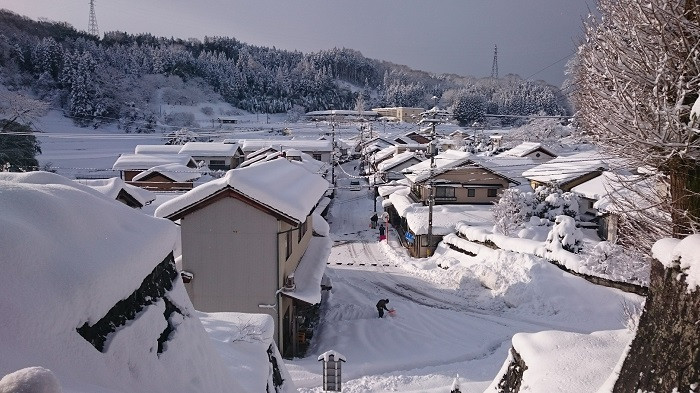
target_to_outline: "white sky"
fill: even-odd
[[[349,3],[336,0],[258,1],[224,0],[203,0],[195,2],[182,0],[153,0],[147,1],[125,0],[110,2],[96,0],[96,14],[100,32],[119,30],[134,33],[148,32],[157,36],[180,37],[229,36],[250,44],[309,52],[336,47],[344,47],[359,50],[367,57],[390,61],[426,71],[483,77],[491,74],[494,44],[498,45],[499,76],[514,72],[524,78],[543,79],[558,86],[564,79],[564,65],[582,35],[582,20],[595,5],[589,0],[539,0],[517,1],[495,0],[443,0],[439,2],[412,0],[390,0],[384,1],[360,0]],[[89,0],[2,0],[0,6],[26,16],[68,22],[78,29],[87,30],[89,17]]]

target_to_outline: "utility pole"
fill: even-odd
[[[331,159],[332,181],[333,188],[335,193],[335,187],[336,183],[335,180],[334,169],[336,164],[335,157],[335,127],[334,114],[332,117],[332,142]]]
[[[428,232],[427,236],[428,244],[428,256],[432,255],[433,247],[433,209],[435,198],[434,176],[436,167],[435,160],[435,156],[437,155],[436,136],[436,125],[445,122],[442,118],[446,114],[439,110],[436,105],[433,109],[422,113],[423,118],[420,120],[419,124],[430,123],[431,128],[430,135],[430,141],[428,147],[427,154],[430,158],[430,170],[428,184],[429,189],[428,206]],[[437,96],[432,98],[437,100]]]

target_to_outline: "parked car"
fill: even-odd
[[[359,180],[351,180],[350,183],[350,190],[353,191],[360,191],[362,188],[360,184]]]

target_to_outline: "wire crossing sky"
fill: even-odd
[[[350,2],[336,0],[254,1],[232,0],[153,0],[147,1],[125,0],[113,1],[95,0],[95,10],[100,32],[121,31],[187,39],[208,36],[229,36],[249,44],[308,52],[343,47],[358,50],[366,57],[389,61],[423,71],[481,77],[491,76],[494,45],[498,45],[499,76],[514,74],[533,80],[541,79],[559,87],[563,81],[566,61],[571,58],[583,34],[582,22],[595,7],[594,0],[383,0],[357,0]],[[90,11],[88,0],[1,0],[0,7],[34,19],[42,18],[69,23],[79,30],[88,30]]]

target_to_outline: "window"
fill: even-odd
[[[293,231],[287,231],[286,234],[286,259],[287,259],[291,256],[293,248],[293,244],[292,241],[293,237],[292,235]]]
[[[209,169],[214,170],[225,170],[229,168],[227,168],[225,160],[210,160],[208,165]]]
[[[489,197],[497,197],[498,189],[494,188],[489,188],[487,191],[488,198]]]
[[[452,187],[436,187],[435,193],[435,197],[438,198],[444,198],[442,199],[451,198],[455,198],[455,189]]]
[[[313,159],[320,161],[322,160],[322,155],[317,153],[315,153],[312,155]]]
[[[475,197],[475,193],[476,189],[472,188],[468,188],[467,191],[467,196],[470,197]]]

